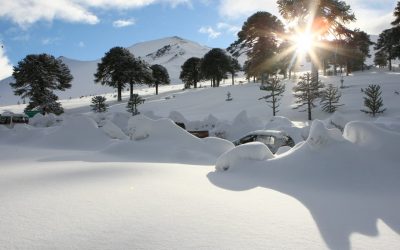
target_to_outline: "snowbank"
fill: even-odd
[[[29,125],[36,127],[49,127],[54,126],[58,124],[62,121],[62,117],[61,116],[57,116],[53,114],[50,113],[50,114],[43,115],[39,113],[33,117],[29,119]]]
[[[237,162],[241,160],[256,160],[261,161],[274,158],[274,156],[270,150],[265,144],[258,142],[253,142],[251,143],[244,144],[234,148],[231,150],[226,152],[217,159],[216,166],[216,171],[225,171],[231,168],[231,166],[236,165]]]
[[[307,127],[305,128],[300,128],[298,127],[291,121],[288,118],[280,116],[276,116],[271,118],[267,124],[266,123],[265,129],[270,130],[274,130],[283,131],[287,133],[294,141],[296,143],[297,143],[304,140],[304,139],[308,137],[304,134],[308,135]]]
[[[344,131],[344,137],[348,140],[357,145],[369,151],[379,151],[381,155],[388,155],[392,157],[396,156],[397,157],[399,153],[400,139],[400,133],[395,132],[387,130],[377,126],[373,123],[369,122],[354,121],[347,124]]]
[[[101,128],[110,138],[115,139],[119,139],[121,140],[128,139],[128,136],[117,126],[112,122],[108,120],[106,120]]]
[[[291,147],[287,146],[282,146],[284,147],[280,147],[275,154],[276,155],[280,155],[285,153],[292,149]]]
[[[306,141],[306,144],[310,146],[311,148],[316,149],[322,148],[329,145],[333,144],[337,142],[343,142],[344,140],[341,134],[340,130],[336,129],[337,128],[332,129],[328,129],[321,120],[314,120],[311,126],[309,136]]]

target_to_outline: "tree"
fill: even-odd
[[[294,96],[297,100],[294,102],[298,104],[294,109],[298,109],[306,105],[307,109],[301,110],[303,112],[308,111],[308,120],[312,120],[312,108],[316,107],[315,103],[314,105],[315,100],[321,97],[321,93],[320,89],[325,86],[318,80],[312,77],[310,73],[306,73],[300,77],[300,80],[297,85],[293,88]]]
[[[21,98],[29,98],[30,100],[25,110],[31,110],[36,108],[45,113],[52,113],[59,114],[63,113],[63,109],[58,101],[57,103],[58,97],[52,92],[55,90],[59,90],[63,91],[71,87],[70,83],[73,78],[67,66],[60,59],[56,59],[54,56],[46,54],[40,54],[38,55],[28,55],[14,67],[13,76],[16,82],[10,84],[14,91],[15,95],[21,96]]]
[[[152,75],[156,89],[156,95],[158,95],[158,87],[160,84],[165,85],[170,84],[170,80],[169,75],[167,70],[164,66],[157,64],[155,64],[150,67],[152,71]]]
[[[151,85],[154,81],[153,74],[149,64],[145,61],[140,58],[135,58],[133,55],[129,60],[129,68],[127,72],[127,76],[130,87],[130,98],[132,98],[133,94],[133,85],[136,84],[144,84]]]
[[[395,8],[394,13],[395,19],[391,24],[395,26],[399,26],[400,22],[400,0],[397,4],[397,6]]]
[[[142,98],[137,94],[133,94],[133,95],[128,102],[126,107],[128,112],[132,114],[133,116],[136,115],[140,114],[140,112],[138,112],[137,106],[138,106],[144,102],[144,99]]]
[[[379,51],[375,53],[374,62],[375,65],[379,67],[386,67],[388,62],[388,60],[386,54],[380,51]]]
[[[212,87],[219,87],[221,80],[226,77],[227,72],[229,72],[230,68],[230,60],[226,53],[222,49],[214,48],[207,53],[202,60],[201,67],[201,74],[207,79],[212,79]]]
[[[122,101],[122,89],[125,87],[126,83],[131,82],[133,78],[132,73],[136,72],[135,57],[128,51],[130,50],[120,47],[114,47],[108,51],[98,64],[97,72],[94,74],[96,83],[100,83],[103,85],[107,85],[118,89],[118,101]]]
[[[369,109],[367,110],[360,110],[365,113],[370,114],[374,117],[375,117],[375,115],[379,113],[383,113],[386,109],[381,109],[383,106],[383,101],[381,95],[382,93],[379,85],[378,85],[373,84],[368,86],[363,92],[364,92],[366,96],[364,98],[364,106]]]
[[[228,51],[232,53],[232,55],[236,57],[244,53],[247,55],[248,59],[244,68],[248,77],[255,76],[253,77],[261,76],[263,81],[265,75],[274,74],[278,68],[277,64],[278,62],[277,58],[275,58],[278,52],[279,41],[279,37],[284,31],[284,25],[277,17],[267,12],[257,12],[248,18],[246,22],[243,25],[241,30],[238,34],[238,39],[228,47]]]
[[[279,11],[282,17],[297,27],[298,30],[308,31],[313,35],[314,39],[321,40],[327,39],[329,35],[340,38],[347,37],[349,36],[351,32],[345,25],[356,20],[354,13],[352,13],[350,6],[345,3],[347,2],[340,0],[326,0],[320,1],[298,0],[277,0]],[[312,75],[318,82],[318,65],[322,64],[318,61],[319,55],[311,57],[312,69]]]
[[[337,109],[339,106],[343,106],[343,104],[338,104],[341,96],[341,94],[338,89],[339,88],[335,87],[331,84],[330,83],[326,89],[322,91],[321,96],[321,98],[322,110],[329,113],[334,113]]]
[[[241,69],[241,67],[237,59],[233,57],[230,57],[230,64],[229,73],[231,74],[232,78],[232,85],[234,85],[234,78],[237,72],[239,72]]]
[[[201,59],[196,57],[192,57],[188,59],[187,59],[181,67],[180,79],[184,82],[185,86],[185,88],[190,88],[191,84],[192,86],[193,84],[194,88],[197,88],[197,83],[202,80],[200,69],[201,71]]]
[[[285,86],[280,80],[277,75],[268,81],[265,89],[262,90],[265,90],[270,91],[270,94],[259,99],[265,99],[266,102],[271,104],[270,108],[271,107],[273,112],[273,116],[277,116],[276,115],[279,111],[278,109],[280,104],[279,103],[280,100],[285,90]]]
[[[392,70],[392,61],[400,56],[400,26],[389,29],[384,30],[379,36],[378,40],[375,46],[376,54],[380,52],[380,56],[385,55],[387,59],[389,66],[389,70]]]
[[[99,113],[106,112],[108,108],[108,105],[106,103],[106,98],[102,96],[96,96],[92,98],[91,101],[92,104],[90,106],[94,112]]]

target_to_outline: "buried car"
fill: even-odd
[[[236,146],[247,143],[251,142],[255,142],[255,141],[263,143],[268,146],[268,147],[271,151],[271,152],[275,154],[280,147],[285,146],[293,147],[295,144],[293,140],[287,133],[283,131],[273,130],[258,130],[249,133],[243,137],[237,140],[233,141],[233,142]]]

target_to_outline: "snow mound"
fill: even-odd
[[[128,139],[128,136],[117,126],[112,122],[108,120],[106,120],[102,127],[103,130],[110,138],[114,139],[118,139],[123,140]]]
[[[382,154],[388,154],[394,156],[398,156],[398,149],[400,146],[400,133],[394,132],[377,126],[373,123],[369,122],[354,121],[347,124],[344,131],[344,137],[351,142],[368,150],[375,151],[379,150]]]
[[[29,119],[29,125],[36,127],[49,127],[53,126],[57,124],[62,120],[61,117],[59,117],[55,115],[50,113],[50,114],[43,115],[39,113],[33,117]]]
[[[232,142],[219,138],[215,137],[208,137],[202,139],[204,143],[205,143],[207,148],[213,152],[215,152],[215,154],[220,155],[236,147],[234,145]]]
[[[335,128],[333,129],[329,129],[325,126],[323,122],[319,120],[314,120],[311,126],[309,136],[306,141],[307,145],[314,149],[319,149],[337,142],[345,141],[339,130]]]
[[[244,144],[234,148],[231,150],[226,152],[217,159],[216,166],[216,171],[225,171],[229,169],[239,161],[242,160],[255,160],[262,161],[274,158],[274,156],[270,150],[265,144],[258,142],[253,142],[251,143]]]
[[[294,141],[296,143],[303,141],[305,137],[303,136],[304,132],[304,128],[302,128],[296,127],[294,123],[287,118],[285,117],[280,116],[276,116],[271,118],[267,124],[265,125],[265,129],[270,130],[274,130],[283,131],[287,133]]]
[[[292,149],[291,147],[287,146],[282,146],[284,147],[280,147],[275,154],[276,155],[280,155],[285,153]]]
[[[55,129],[51,132],[46,130],[44,130],[45,135],[40,143],[42,146],[54,148],[65,148],[77,150],[84,150],[95,149],[107,145],[110,139],[107,136],[103,131],[99,129],[95,121],[86,116],[82,115],[78,115],[72,116],[65,117],[63,124]]]

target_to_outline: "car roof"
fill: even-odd
[[[274,136],[278,138],[281,138],[289,135],[286,132],[277,130],[257,130],[246,134],[246,136],[251,135],[269,135]]]

